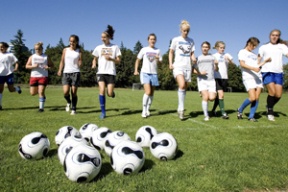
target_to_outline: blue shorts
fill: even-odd
[[[5,82],[9,85],[15,84],[14,83],[14,76],[12,72],[11,74],[10,74],[6,76],[0,76],[0,84],[4,84]]]
[[[158,75],[156,74],[150,74],[141,72],[140,74],[140,78],[141,84],[151,84],[153,86],[159,86],[158,77]]]
[[[263,80],[263,84],[266,85],[270,83],[274,83],[276,84],[283,85],[283,73],[279,73],[267,72],[263,72],[262,75]]]

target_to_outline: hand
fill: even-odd
[[[139,72],[138,71],[134,71],[134,75],[139,75]]]
[[[272,60],[270,56],[269,58],[268,58],[264,61],[265,63],[273,61]]]
[[[256,67],[252,69],[254,71],[258,73],[261,69],[258,67]]]
[[[173,65],[171,64],[169,64],[169,69],[174,69]]]
[[[61,71],[58,71],[57,74],[59,76],[61,76],[62,72],[61,74]]]
[[[208,73],[205,71],[201,72],[200,71],[200,75],[206,76]]]
[[[96,64],[92,64],[92,69],[95,69],[96,68]]]
[[[108,61],[112,61],[113,60],[109,55],[105,55],[105,59]]]

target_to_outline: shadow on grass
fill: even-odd
[[[154,161],[153,161],[150,159],[145,159],[145,162],[141,170],[140,169],[140,173],[145,172],[152,169],[155,164]]]
[[[50,149],[47,154],[47,157],[51,157],[50,158],[57,155],[57,149]]]
[[[184,152],[183,151],[178,149],[176,155],[173,159],[174,160],[176,160],[180,158],[184,155]]]
[[[96,182],[98,181],[96,180],[101,180],[103,178],[107,177],[110,173],[114,171],[110,163],[106,162],[102,164],[101,169],[98,175],[91,181]]]

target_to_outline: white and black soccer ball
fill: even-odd
[[[64,140],[60,145],[58,149],[58,157],[60,161],[60,162],[63,166],[64,160],[67,154],[72,148],[77,146],[80,145],[88,145],[89,143],[82,137],[80,133],[78,134],[72,135]]]
[[[84,138],[89,142],[90,142],[90,139],[92,135],[92,132],[96,130],[97,128],[98,130],[98,126],[95,124],[89,123],[85,123],[87,124],[82,125],[79,130],[79,131]]]
[[[19,144],[18,152],[23,159],[29,159],[27,160],[36,159],[40,159],[46,156],[47,156],[48,152],[50,148],[50,142],[46,135],[40,132],[33,132],[29,134],[28,134],[22,138]]]
[[[148,147],[150,146],[150,142],[153,137],[157,134],[157,130],[153,127],[149,125],[145,125],[145,126],[140,127],[136,133],[135,139],[138,144],[142,147]]]
[[[69,180],[76,182],[88,182],[94,179],[99,173],[101,169],[102,163],[101,155],[100,154],[97,149],[91,146],[87,145],[76,145],[78,146],[73,147],[67,154],[64,160],[64,164],[63,165],[65,173]]]
[[[122,131],[114,131],[108,135],[106,140],[105,143],[104,150],[108,156],[110,156],[112,152],[112,149],[118,144],[122,141],[125,140],[131,140],[130,136],[126,133]]]
[[[150,143],[150,150],[153,156],[161,160],[165,161],[173,159],[176,155],[177,151],[177,142],[175,138],[169,133],[165,132],[157,134],[153,137]]]
[[[112,167],[117,173],[127,175],[134,173],[138,173],[140,171],[144,164],[145,160],[145,155],[143,150],[141,146],[139,146],[136,142],[128,140],[126,141],[122,141],[117,145],[113,148],[110,158],[110,162]]]
[[[97,149],[99,150],[103,150],[104,148],[106,139],[109,134],[113,132],[108,128],[106,127],[101,127],[92,132],[92,135],[90,139],[90,143]]]
[[[55,138],[55,143],[59,146],[64,140],[65,139],[68,137],[70,137],[72,135],[79,134],[79,131],[75,128],[72,126],[65,126],[61,127],[56,133]]]

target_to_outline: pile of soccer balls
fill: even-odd
[[[173,159],[177,152],[177,143],[174,137],[170,134],[166,132],[160,133],[153,127],[148,125],[140,127],[136,134],[135,141],[131,141],[130,135],[122,131],[113,131],[106,127],[99,127],[95,124],[90,123],[86,123],[78,130],[71,126],[65,126],[60,128],[57,132],[55,138],[55,142],[58,146],[58,157],[61,164],[63,165],[66,176],[72,181],[79,182],[88,182],[94,179],[99,173],[101,169],[102,163],[101,155],[99,151],[104,151],[110,158],[110,162],[112,167],[117,173],[127,175],[139,172],[143,166],[145,161],[145,155],[142,147],[149,147],[152,155],[158,159],[167,161]],[[23,137],[19,145],[19,153],[23,159],[40,159],[47,156],[50,146],[50,142],[45,134],[38,132],[33,132]]]

